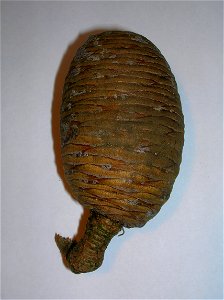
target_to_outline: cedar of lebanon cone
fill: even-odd
[[[162,205],[168,200],[175,180],[178,174],[182,156],[182,151],[184,140],[184,120],[179,96],[175,79],[167,62],[156,46],[146,38],[136,33],[124,31],[108,31],[90,37],[77,52],[71,64],[64,86],[61,109],[61,145],[64,170],[66,179],[70,186],[74,198],[91,211],[84,237],[78,243],[55,235],[56,242],[62,254],[70,269],[75,273],[81,273],[93,271],[102,264],[105,249],[114,235],[118,233],[122,227],[141,227],[158,213]]]

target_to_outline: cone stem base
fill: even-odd
[[[64,238],[56,234],[55,238],[57,245],[60,250],[63,257],[67,263],[72,272],[77,273],[84,273],[93,271],[100,267],[103,261],[105,251],[108,245],[111,240],[122,228],[122,224],[116,221],[114,221],[105,216],[104,216],[93,211],[91,211],[87,224],[86,229],[84,236],[78,243],[68,238]]]

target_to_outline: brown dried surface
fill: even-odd
[[[115,222],[105,216],[95,213],[93,210],[89,218],[85,234],[83,238],[77,243],[73,241],[68,238],[63,238],[59,235],[55,236],[56,243],[64,256],[68,265],[73,273],[84,273],[93,271],[100,267],[103,261],[104,257],[104,253],[109,243],[114,236],[121,230],[121,226],[119,222]]]
[[[183,143],[184,125],[180,101],[174,77],[166,61],[158,49],[148,40],[138,35],[128,32],[107,32],[89,38],[85,44],[81,47],[73,61],[65,83],[61,113],[61,130],[62,152],[65,171],[67,179],[80,203],[112,218],[127,227],[142,226],[157,213],[168,198],[172,189],[173,183],[179,171]]]

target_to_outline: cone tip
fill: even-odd
[[[68,250],[72,243],[72,240],[69,238],[65,238],[60,235],[56,233],[55,236],[55,241],[61,253],[61,254],[65,256],[67,254]]]

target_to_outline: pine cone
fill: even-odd
[[[85,235],[79,243],[74,242],[56,235],[56,241],[71,270],[76,273],[89,272],[95,270],[102,264],[104,252],[111,239],[115,235],[124,227],[141,227],[158,213],[161,207],[169,198],[175,179],[178,174],[181,161],[184,138],[184,121],[176,81],[167,62],[156,46],[146,38],[133,32],[119,31],[109,31],[90,37],[78,51],[72,62],[65,81],[61,111],[61,141],[63,164],[66,178],[71,188],[74,198],[91,211]]]

